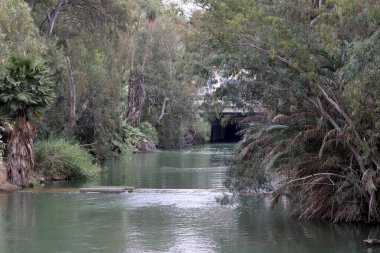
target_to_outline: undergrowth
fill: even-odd
[[[100,167],[93,164],[91,155],[77,144],[58,139],[59,140],[45,140],[36,142],[35,147],[36,153],[36,172],[48,179],[53,179],[57,178],[62,179],[86,179],[95,177],[100,171]]]

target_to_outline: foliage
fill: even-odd
[[[52,84],[49,77],[49,71],[45,65],[26,57],[11,57],[9,65],[5,74],[0,83],[0,109],[1,113],[7,116],[12,120],[16,122],[13,128],[7,144],[8,149],[7,162],[8,175],[10,182],[23,187],[27,186],[35,164],[33,139],[37,130],[31,119],[31,113],[39,120],[42,116],[42,111],[51,105],[54,94],[51,88]]]
[[[157,16],[153,26],[150,31],[149,50],[146,55],[145,76],[146,99],[144,104],[143,119],[156,127],[158,135],[158,146],[162,148],[167,148],[180,147],[186,145],[188,137],[192,135],[193,122],[195,121],[195,114],[197,107],[193,104],[196,97],[197,89],[196,85],[192,80],[192,76],[187,72],[188,62],[186,58],[184,40],[187,33],[191,31],[185,20],[168,10]],[[144,37],[142,33],[138,38],[142,41],[141,45],[143,45]]]
[[[138,128],[133,127],[127,124],[122,124],[118,132],[114,134],[114,136],[111,141],[109,149],[114,151],[114,156],[118,156],[139,149],[142,141],[146,141],[150,143],[154,146],[157,142],[157,134],[154,128],[147,122],[143,122]]]
[[[211,127],[209,122],[207,122],[202,118],[198,116],[199,117],[195,117],[193,122],[190,126],[188,131],[186,143],[189,144],[199,144],[208,142],[210,139],[211,131]]]
[[[128,145],[128,146],[135,147],[142,138],[146,137],[146,135],[139,130],[141,129],[133,127],[127,124],[123,124],[121,127],[121,136],[124,143]]]
[[[49,71],[45,65],[31,60],[30,58],[22,57],[11,57],[9,66],[7,66],[7,73],[0,84],[0,108],[4,114],[5,110],[10,117],[18,117],[20,114],[33,113],[37,116],[52,103],[54,95],[52,88],[52,83],[49,76]]]
[[[150,141],[156,144],[158,143],[158,138],[157,133],[155,129],[151,124],[147,122],[144,122],[140,124],[139,127],[138,127],[141,132],[142,133],[146,136],[147,136]]]
[[[100,168],[93,164],[91,155],[77,144],[75,144],[59,139],[55,140],[45,140],[36,142],[36,172],[48,179],[86,179],[94,177],[100,172]]]
[[[186,141],[185,137],[186,133],[186,127],[183,122],[174,118],[167,118],[162,124],[160,128],[158,129],[159,139],[159,147],[162,148],[168,148],[166,149],[174,148],[178,148],[182,147],[186,145]]]
[[[278,173],[287,178],[275,190],[275,199],[284,194],[289,195],[295,212],[302,218],[320,218],[335,221],[357,221],[380,222],[377,190],[380,185],[380,163],[378,131],[378,104],[379,52],[379,20],[380,6],[378,1],[264,1],[258,0],[252,1],[207,0],[199,2],[208,8],[203,15],[192,17],[197,33],[194,37],[200,39],[193,44],[201,49],[197,51],[210,56],[199,60],[203,68],[197,68],[209,78],[217,71],[226,78],[234,77],[232,84],[216,92],[217,98],[239,98],[246,102],[256,101],[266,107],[271,121],[254,123],[244,130],[244,138],[238,149],[235,163],[228,171],[227,185],[233,190],[247,190],[270,186],[266,178],[268,174]]]
[[[45,14],[54,10],[58,1],[51,0],[47,1],[27,1],[33,17],[34,24],[40,28],[40,32],[45,35],[46,39],[49,43],[49,50],[46,57],[54,70],[55,91],[57,95],[54,106],[47,113],[43,124],[45,135],[61,136],[66,139],[78,141],[82,144],[93,146],[92,152],[99,157],[105,157],[109,155],[108,143],[121,123],[125,99],[124,83],[125,67],[128,57],[127,47],[132,24],[135,22],[132,12],[134,6],[133,1],[116,0],[108,1],[90,1],[84,0],[68,2],[64,1],[56,19],[52,35],[49,34],[49,24]]]
[[[116,137],[129,109],[127,95],[128,79],[133,71],[142,72],[147,96],[144,102],[143,119],[158,128],[163,121],[170,121],[168,125],[174,125],[180,122],[189,130],[194,109],[192,98],[197,91],[186,75],[187,60],[182,58],[184,51],[183,36],[190,29],[184,20],[171,10],[164,10],[160,1],[144,1],[126,0],[96,1],[78,0],[69,2],[56,0],[40,1],[24,0],[29,6],[28,11],[30,25],[35,27],[29,31],[39,31],[45,38],[36,36],[35,40],[42,40],[40,55],[44,57],[55,74],[51,77],[55,83],[54,90],[57,98],[50,110],[46,112],[44,122],[39,125],[41,138],[49,136],[61,136],[66,139],[79,141],[80,144],[92,146],[91,152],[100,158],[113,157],[118,153],[110,142],[121,142]],[[160,120],[163,102],[167,98],[167,105]],[[158,133],[170,134],[171,130],[161,128]],[[52,18],[57,13],[53,23],[47,17],[48,12]],[[180,138],[184,140],[185,130]],[[62,3],[59,9],[57,3]]]
[[[41,59],[43,54],[47,51],[46,41],[39,35],[38,27],[34,25],[34,21],[27,4],[22,0],[1,0],[0,3],[0,72],[3,72],[7,63],[7,59],[12,55],[27,55],[31,57]]]

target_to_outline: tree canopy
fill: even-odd
[[[198,30],[198,37],[203,39],[198,43],[209,42],[201,48],[211,56],[204,61],[209,78],[215,69],[225,76],[239,75],[237,84],[231,86],[237,88],[229,90],[244,92],[244,99],[259,102],[268,109],[268,119],[258,119],[245,128],[235,163],[229,170],[227,184],[233,190],[246,190],[270,186],[266,175],[277,173],[287,178],[276,191],[276,197],[289,192],[294,204],[295,210],[301,217],[330,219],[336,221],[379,221],[376,190],[379,186],[378,116],[378,71],[380,7],[378,1],[251,1],[227,1],[198,1],[205,6],[205,14],[193,18]]]
[[[274,191],[274,201],[286,194],[291,200],[295,211],[300,217],[329,219],[335,221],[356,221],[379,222],[380,153],[379,82],[380,70],[380,3],[376,0],[304,0],[294,1],[272,0],[197,0],[193,2],[200,7],[187,17],[174,6],[157,1],[115,0],[106,1],[68,0],[0,0],[0,73],[4,74],[0,87],[0,107],[9,117],[0,119],[0,132],[6,142],[16,144],[17,135],[13,135],[3,127],[9,125],[28,133],[22,137],[27,145],[33,139],[35,127],[28,114],[41,119],[41,111],[51,105],[42,122],[37,123],[40,140],[55,136],[82,144],[95,156],[102,158],[118,156],[129,145],[149,136],[163,148],[176,147],[207,140],[209,125],[198,114],[198,89],[219,82],[220,87],[205,99],[205,118],[219,117],[221,105],[230,103],[253,110],[243,123],[242,140],[239,144],[234,161],[227,173],[226,185],[233,191],[249,191],[264,187]],[[270,178],[275,176],[285,178],[279,185],[272,187]],[[24,121],[15,124],[11,119],[21,115]],[[255,112],[256,105],[266,109],[261,112]]]

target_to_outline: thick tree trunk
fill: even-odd
[[[16,185],[24,187],[28,185],[29,179],[31,175],[34,168],[34,149],[33,138],[36,132],[36,128],[33,123],[29,120],[25,114],[19,117],[15,127],[8,142],[8,151],[7,164],[8,180],[12,183]]]
[[[140,120],[142,115],[142,109],[145,97],[144,76],[143,72],[137,71],[131,71],[128,82],[128,108],[126,118],[126,123],[132,126],[136,127],[140,124]]]

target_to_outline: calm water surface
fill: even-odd
[[[225,159],[231,155],[233,145],[219,144],[198,147],[179,151],[169,151],[153,154],[136,154],[119,161],[107,161],[102,165],[107,167],[107,173],[98,181],[86,185],[132,185],[138,188],[134,193],[116,194],[79,194],[74,191],[58,193],[41,192],[37,193],[30,192],[6,194],[0,194],[0,253],[30,253],[59,252],[66,253],[97,252],[111,253],[134,252],[251,252],[319,252],[380,252],[380,249],[368,249],[363,246],[362,240],[368,237],[380,237],[380,227],[359,225],[334,225],[327,223],[301,221],[290,216],[287,211],[287,203],[285,199],[271,211],[268,198],[242,196],[235,205],[221,206],[215,200],[225,192],[223,185],[225,166]]]

